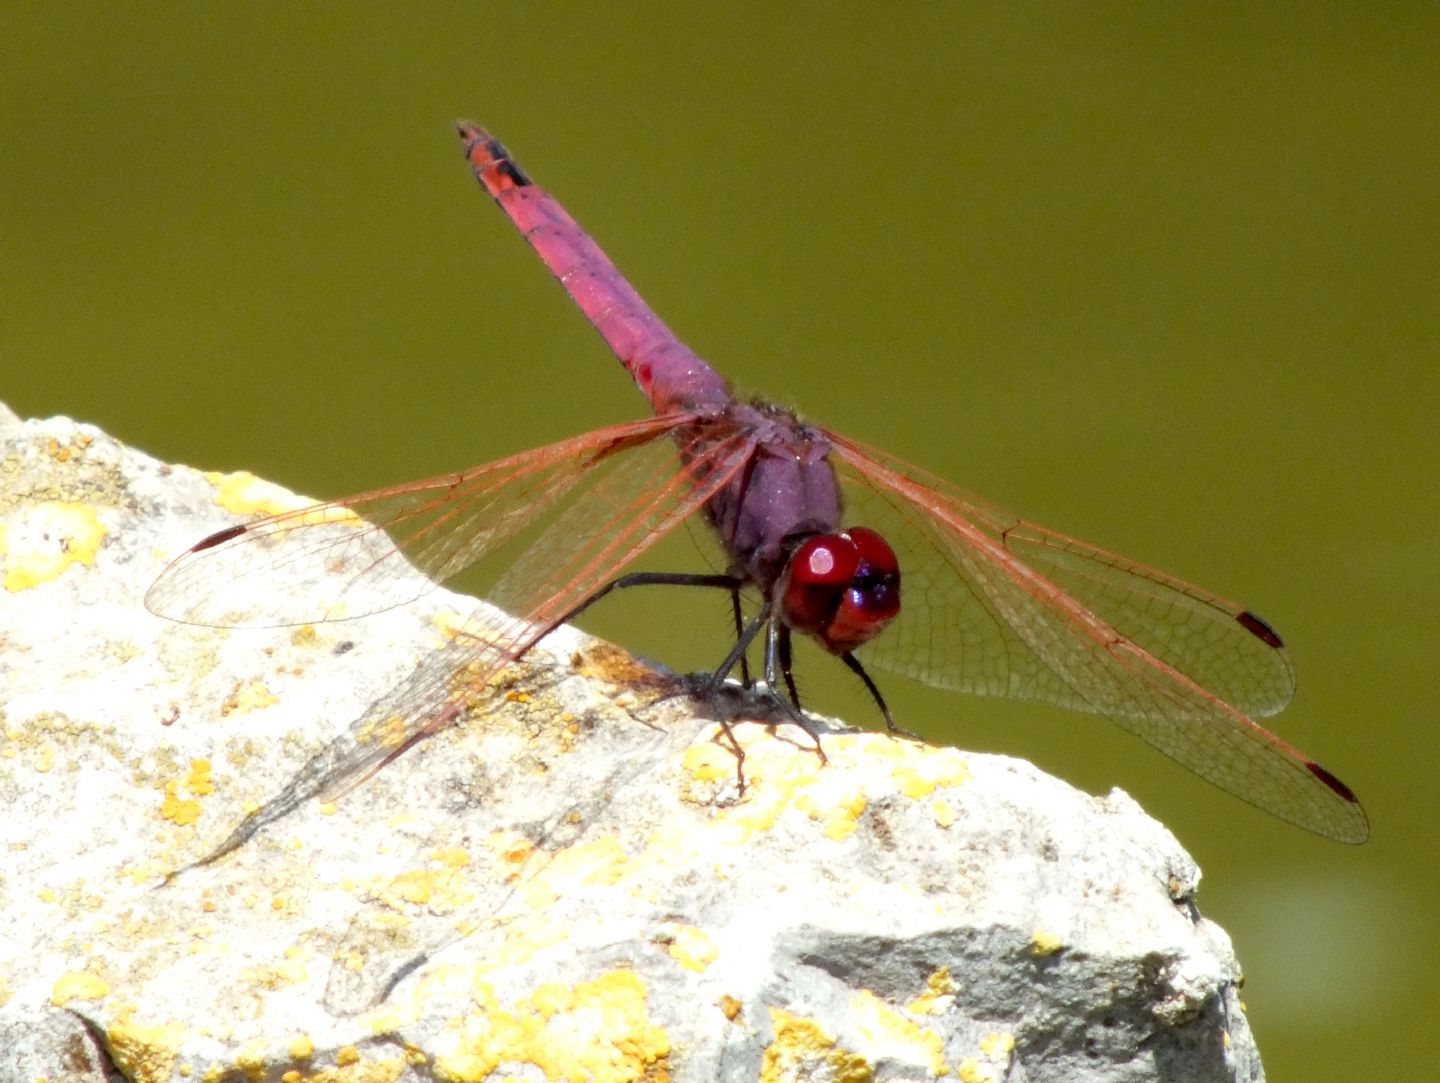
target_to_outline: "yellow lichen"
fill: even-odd
[[[995,1077],[974,1058],[968,1058],[961,1062],[957,1069],[957,1076],[961,1083],[996,1083]]]
[[[719,956],[718,948],[708,934],[696,927],[688,925],[674,925],[668,929],[669,942],[668,953],[683,966],[697,972],[701,972]]]
[[[693,744],[685,751],[682,762],[685,770],[698,780],[704,782],[716,782],[724,779],[734,771],[734,760],[733,753],[723,749],[714,741],[701,741]]]
[[[356,735],[358,741],[364,743],[373,743],[388,748],[398,747],[408,739],[409,735],[404,718],[398,715],[390,715],[367,722],[361,727]]]
[[[178,796],[179,782],[172,780],[164,784],[164,796],[160,809],[161,817],[180,826],[190,826],[198,821],[201,811],[201,806],[198,800],[182,798]]]
[[[153,1023],[138,1023],[133,1020],[134,1006],[128,1006],[121,1010],[106,1032],[107,1045],[116,1066],[127,1079],[166,1079],[172,1076],[185,1030],[179,1022]]]
[[[289,1043],[288,1050],[290,1057],[295,1060],[308,1060],[313,1056],[315,1048],[313,1040],[307,1035],[303,1035],[294,1039]]]
[[[214,793],[214,784],[211,774],[211,764],[208,759],[198,758],[191,760],[189,774],[182,780],[169,780],[164,785],[164,796],[160,810],[161,817],[181,826],[188,826],[197,822],[202,811],[200,802],[194,799]],[[189,799],[180,796],[180,789],[182,785],[194,796]]]
[[[864,790],[849,779],[839,782],[844,776],[836,774],[829,777],[840,784],[826,784],[829,780],[822,778],[807,793],[796,795],[795,806],[823,824],[823,834],[835,841],[842,841],[853,834],[868,803]]]
[[[214,785],[211,776],[211,764],[208,759],[199,758],[191,760],[191,771],[185,780],[184,784],[191,794],[197,797],[211,795],[214,791]]]
[[[486,840],[487,847],[508,863],[519,866],[529,859],[535,848],[531,840],[519,832],[507,830],[493,832]]]
[[[278,698],[263,681],[257,678],[252,678],[236,684],[228,696],[221,703],[221,714],[227,716],[246,713],[266,707],[278,702]]]
[[[912,753],[897,761],[893,767],[893,775],[902,793],[914,800],[928,796],[939,787],[960,785],[970,780],[971,774],[968,761],[962,752],[952,749],[926,748]]]
[[[926,991],[907,1005],[907,1011],[918,1014],[939,1014],[947,1008],[957,991],[957,987],[950,974],[948,966],[941,966],[928,977],[926,984]]]
[[[954,806],[943,798],[937,797],[932,804],[932,811],[937,827],[948,828],[952,826],[956,820],[957,816]]]
[[[25,510],[24,517],[0,522],[0,556],[3,560],[4,574],[0,581],[6,590],[16,593],[56,579],[74,564],[92,565],[107,532],[95,510],[83,504],[55,501],[36,503]]]
[[[532,910],[543,910],[577,884],[615,884],[623,876],[630,859],[618,838],[613,835],[606,835],[555,853],[541,871],[525,885],[526,898]]]
[[[1015,1037],[1010,1033],[990,1032],[980,1040],[979,1046],[982,1052],[989,1056],[1007,1055],[1015,1048]]]
[[[671,1049],[667,1032],[649,1020],[644,982],[630,970],[618,970],[575,986],[555,982],[540,987],[508,1009],[497,1002],[492,989],[484,982],[476,982],[474,1011],[457,1021],[437,1044],[436,1073],[463,1082],[489,1079],[502,1064],[533,1064],[549,1079],[578,1083],[628,1083],[669,1077],[664,1065]]]
[[[103,998],[110,993],[110,985],[91,971],[73,971],[60,976],[53,985],[50,1000],[55,1007],[62,1007],[72,999],[90,1000]]]
[[[474,887],[465,879],[465,864],[453,864],[437,856],[433,861],[406,870],[394,876],[386,875],[372,881],[348,883],[351,890],[358,889],[391,911],[387,919],[391,924],[407,922],[415,906],[424,907],[434,912],[452,912],[475,898]]]
[[[860,1034],[891,1056],[901,1056],[911,1063],[927,1064],[932,1075],[939,1076],[948,1073],[943,1057],[944,1045],[941,1035],[931,1029],[919,1026],[868,990],[861,990],[850,997],[849,1010]]]
[[[961,1083],[997,1083],[1008,1076],[1010,1068],[1010,1056],[1016,1046],[1014,1036],[1008,1033],[992,1031],[981,1038],[978,1044],[981,1054],[980,1058],[967,1058],[957,1067],[957,1076]]]
[[[1063,948],[1064,943],[1060,936],[1054,932],[1043,929],[1037,929],[1032,936],[1030,944],[1031,953],[1037,956],[1049,956],[1057,953]]]
[[[712,842],[741,844],[757,833],[769,830],[792,805],[822,824],[825,837],[841,842],[854,833],[870,801],[891,787],[914,800],[930,797],[939,788],[959,785],[971,778],[967,759],[955,750],[919,748],[880,734],[837,734],[824,736],[825,760],[803,744],[777,734],[769,727],[745,722],[732,726],[732,734],[746,753],[743,766],[748,786],[743,800],[719,811],[706,825]],[[736,773],[734,752],[711,730],[683,753],[682,768],[700,782],[714,782]],[[932,807],[936,821],[946,827],[957,819],[953,806],[937,796]]]
[[[453,848],[437,848],[432,855],[435,860],[451,868],[462,868],[468,866],[471,859],[467,849],[455,847]]]
[[[774,1034],[763,1055],[761,1077],[762,1083],[803,1083],[808,1080],[822,1079],[836,1083],[873,1083],[874,1067],[863,1057],[844,1048],[815,1021],[771,1007],[770,1016]]]
[[[308,502],[276,484],[262,479],[247,471],[228,473],[206,472],[204,476],[216,489],[215,502],[224,509],[238,515],[268,515],[303,508]]]

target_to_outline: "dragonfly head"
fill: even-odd
[[[782,620],[794,631],[811,634],[833,653],[843,654],[858,648],[881,631],[900,610],[900,573],[896,554],[880,534],[867,528],[855,527],[841,533],[814,534],[795,549],[776,587],[776,602]]]

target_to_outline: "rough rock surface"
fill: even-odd
[[[486,711],[417,747],[333,806],[310,802],[216,863],[166,878],[210,848],[428,652],[441,648],[474,601],[438,590],[416,604],[361,620],[258,633],[179,626],[150,616],[140,598],[168,559],[208,532],[297,499],[247,475],[208,475],[159,463],[67,418],[22,423],[0,408],[0,913],[0,1080],[70,1079],[839,1080],[1257,1080],[1263,1075],[1238,998],[1230,941],[1192,902],[1199,871],[1170,835],[1120,792],[1094,799],[1013,759],[968,754],[835,727],[824,735],[824,765],[794,727],[740,722],[749,788],[737,793],[733,759],[667,675],[568,629],[501,677]]]

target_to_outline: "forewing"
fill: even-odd
[[[858,473],[847,492],[855,525],[874,525],[862,517],[871,508],[879,519],[899,517],[919,542],[902,565],[903,608],[899,643],[874,650],[877,663],[934,685],[980,693],[1029,698],[1108,713],[1123,709],[1121,702],[1095,706],[1095,694],[1063,678],[1073,666],[1035,665],[1035,653],[1000,610],[987,581],[992,566],[1024,565],[1045,583],[1032,597],[1046,605],[1054,588],[1113,630],[1239,710],[1262,717],[1280,711],[1294,695],[1295,673],[1279,636],[1255,615],[1234,603],[1167,574],[1030,523],[893,457],[832,434],[840,457]],[[1092,649],[1088,642],[1075,645],[1084,654]]]
[[[1293,689],[1293,673],[1274,632],[1243,618],[1244,610],[1177,580],[1016,519],[894,459],[832,434],[837,459],[847,467],[849,520],[887,532],[901,559],[902,613],[862,654],[864,661],[932,684],[979,693],[1041,700],[1104,715],[1221,788],[1290,822],[1341,841],[1359,842],[1369,833],[1364,814],[1353,794],[1327,771],[1254,722],[1235,700],[1276,711]]]
[[[551,516],[497,584],[493,597],[516,615],[489,611],[471,619],[446,645],[423,660],[407,679],[369,706],[344,733],[302,767],[283,792],[252,813],[220,845],[197,862],[204,865],[237,848],[267,824],[275,822],[314,796],[336,797],[418,743],[483,704],[493,692],[489,684],[504,666],[519,659],[582,601],[619,574],[641,553],[703,507],[705,501],[740,469],[753,450],[753,439],[745,434],[691,449],[684,467],[669,436],[685,419],[672,419],[599,456],[565,487],[572,499]]]
[[[747,436],[737,436],[695,452],[688,467],[682,467],[671,441],[651,439],[607,457],[603,467],[586,473],[583,487],[550,520],[508,569],[489,596],[506,611],[465,626],[448,646],[422,662],[409,679],[370,707],[350,728],[356,750],[341,757],[315,788],[317,793],[332,794],[363,778],[466,711],[504,664],[517,660],[585,600],[625,570],[639,555],[700,509],[706,500],[744,464],[753,445]],[[706,470],[705,482],[696,482],[696,470]]]
[[[376,490],[276,515],[211,534],[171,562],[147,592],[145,606],[158,615],[192,624],[225,627],[273,627],[361,617],[407,603],[511,541],[577,485],[596,466],[625,450],[659,440],[688,418],[684,415],[670,415],[600,430],[452,474]]]

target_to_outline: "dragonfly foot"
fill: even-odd
[[[901,727],[890,720],[887,720],[887,731],[894,736],[912,740],[919,743],[927,743],[921,735],[908,729]]]

